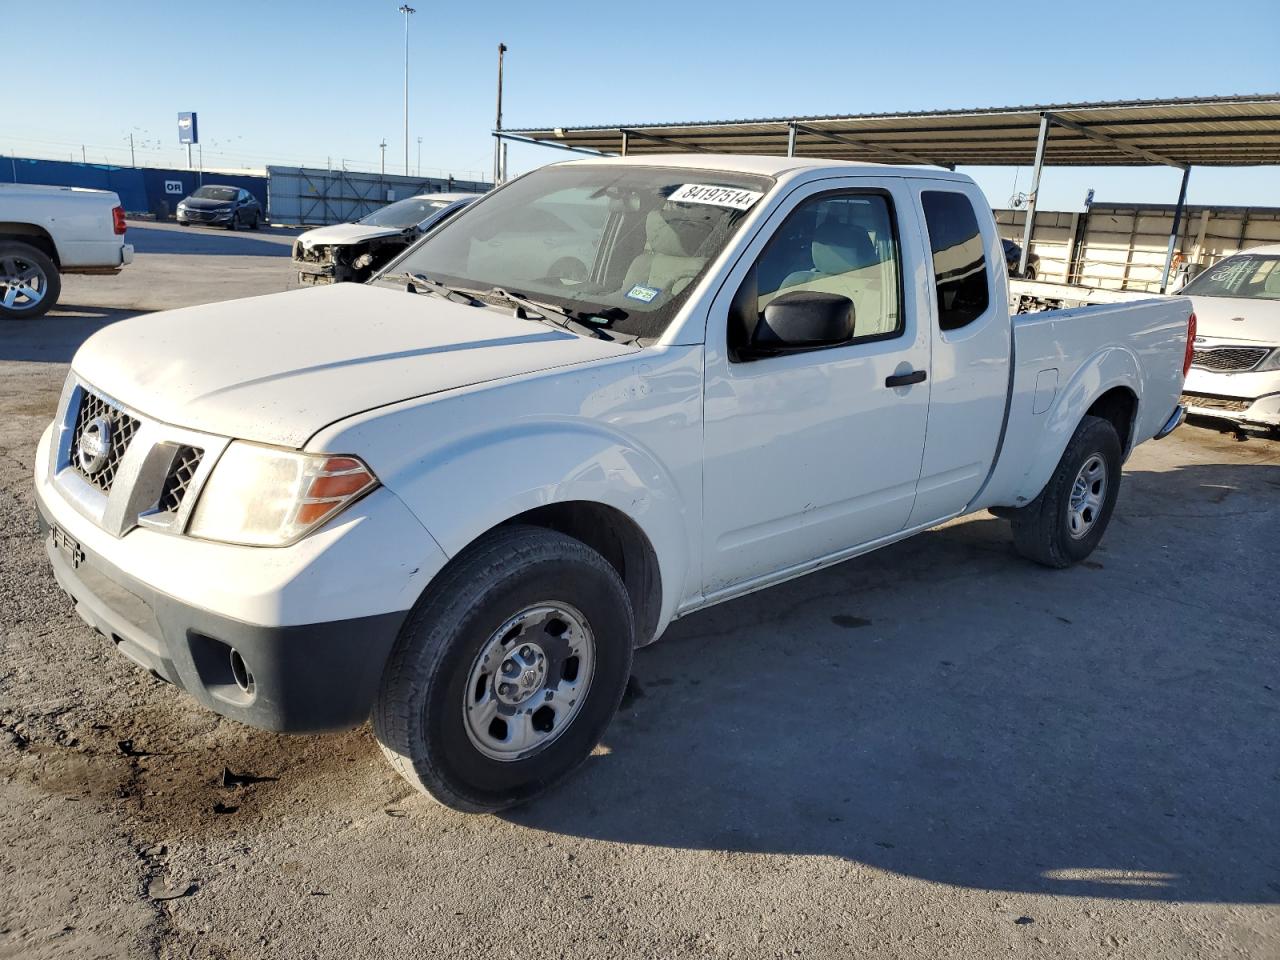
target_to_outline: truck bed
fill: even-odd
[[[1009,400],[997,462],[972,508],[1024,505],[1037,495],[1053,471],[1079,421],[1082,405],[1114,388],[1124,390],[1137,406],[1129,436],[1123,438],[1126,456],[1135,445],[1155,436],[1178,405],[1191,304],[1184,298],[1152,298],[1141,301],[1038,312],[1012,317],[1013,357]],[[1140,384],[1137,396],[1123,383]]]

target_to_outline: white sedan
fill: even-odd
[[[1191,298],[1198,323],[1192,365],[1186,380],[1183,401],[1189,413],[1228,420],[1243,428],[1280,430],[1280,244],[1255,247],[1225,259],[1199,275],[1179,292]]]

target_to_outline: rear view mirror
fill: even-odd
[[[809,291],[797,291],[778,296],[766,306],[752,333],[749,352],[761,355],[808,350],[849,342],[854,336],[855,307],[848,297],[837,294]]]

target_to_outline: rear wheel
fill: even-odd
[[[60,276],[56,265],[43,251],[24,243],[0,243],[0,319],[34,319],[43,315],[56,304],[60,293]]]
[[[634,641],[633,617],[628,595],[616,571],[602,556],[578,541],[552,530],[513,525],[489,533],[452,562],[410,614],[385,671],[373,718],[375,734],[392,764],[408,782],[447,806],[470,812],[495,811],[537,797],[577,768],[599,741],[618,706],[629,675]]]
[[[260,223],[261,215],[259,211],[255,211],[250,225],[251,229],[257,231],[260,227]]]
[[[1115,427],[1107,420],[1092,416],[1085,416],[1064,452],[1054,473],[1039,496],[1025,507],[1007,513],[1011,520],[1015,547],[1025,557],[1050,567],[1063,568],[1085,559],[1098,545],[1113,513],[1119,489],[1122,465],[1122,447]]]

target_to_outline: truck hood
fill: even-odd
[[[346,245],[363,242],[380,237],[398,236],[410,228],[393,228],[355,223],[345,223],[317,228],[299,235],[297,242],[308,248],[318,245]]]
[[[1197,319],[1197,334],[1208,338],[1241,341],[1256,341],[1280,345],[1280,301],[1250,298],[1190,296]]]
[[[497,310],[450,302],[437,297],[357,284],[340,284],[138,316],[104,328],[86,341],[73,359],[73,369],[84,382],[146,415],[181,427],[300,449],[318,429],[356,413],[403,400],[537,371],[635,352],[637,347],[584,337]]]

